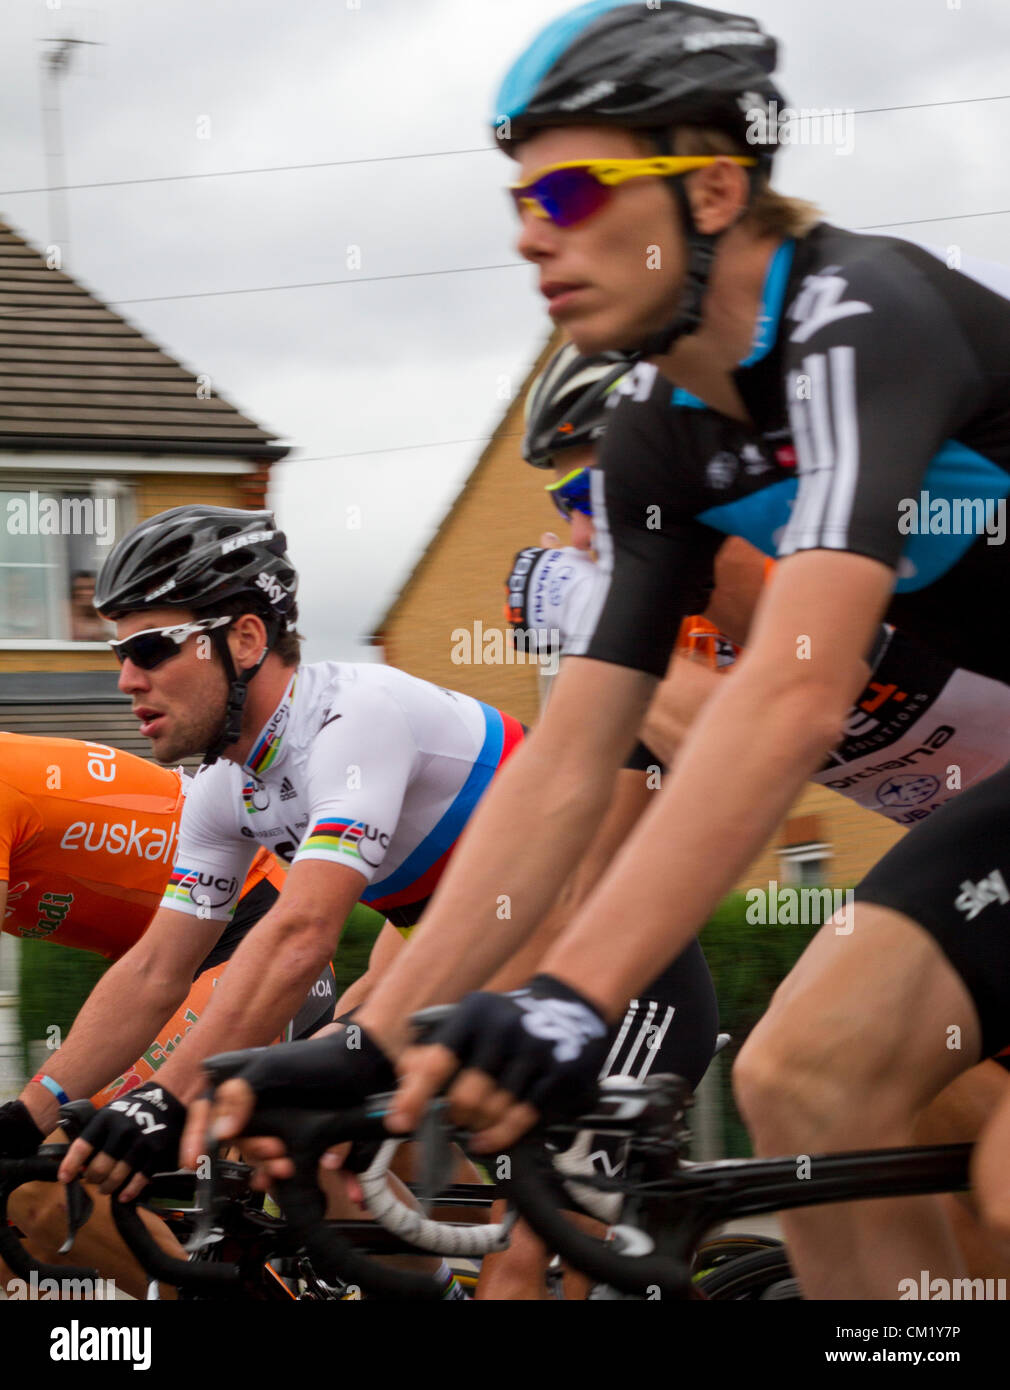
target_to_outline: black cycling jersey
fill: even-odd
[[[1010,486],[1010,302],[917,247],[893,238],[857,235],[821,223],[803,240],[782,242],[769,265],[755,348],[733,375],[754,424],[749,427],[720,415],[661,376],[653,365],[641,364],[614,390],[621,395],[606,431],[591,486],[597,546],[603,570],[590,637],[568,651],[664,676],[682,617],[704,610],[713,581],[713,557],[727,535],[742,536],[771,556],[821,548],[867,555],[896,570],[896,585],[886,618],[955,664],[1010,683],[1010,647],[998,640],[992,621],[1010,595],[1006,541],[1006,499]]]

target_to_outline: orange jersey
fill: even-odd
[[[9,886],[2,930],[18,936],[49,940],[119,958],[140,938],[157,909],[172,868],[184,791],[181,773],[159,767],[136,756],[95,743],[0,733],[0,880]],[[250,869],[244,892],[267,876],[279,888],[284,874],[269,853],[261,850]]]

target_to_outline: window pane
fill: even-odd
[[[34,526],[30,493],[26,490],[0,491],[0,511],[3,521],[0,537],[0,638],[17,639],[45,638],[53,635],[52,628],[61,621],[56,598],[63,572],[60,537],[40,535],[36,511]]]
[[[0,639],[39,639],[105,641],[112,629],[95,614],[92,604],[95,579],[115,540],[133,524],[130,490],[111,480],[97,479],[86,487],[47,486],[41,478],[39,484],[0,492]]]

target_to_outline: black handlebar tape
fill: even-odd
[[[617,1253],[612,1242],[605,1242],[580,1230],[567,1219],[559,1202],[559,1194],[548,1155],[534,1139],[519,1143],[511,1152],[510,1195],[517,1209],[540,1238],[561,1258],[595,1279],[626,1293],[648,1296],[655,1290],[664,1298],[681,1301],[690,1297],[690,1273],[687,1265],[656,1255],[627,1256]]]
[[[144,1223],[134,1203],[123,1203],[114,1195],[111,1204],[113,1219],[117,1230],[126,1245],[148,1275],[160,1281],[190,1292],[205,1291],[219,1293],[223,1290],[232,1289],[237,1293],[241,1287],[239,1270],[234,1264],[193,1262],[172,1256],[159,1245]]]
[[[390,1299],[437,1300],[442,1292],[433,1278],[384,1266],[365,1255],[325,1222],[325,1199],[317,1183],[317,1161],[328,1148],[349,1141],[382,1139],[388,1137],[382,1123],[385,1109],[382,1097],[373,1097],[359,1108],[338,1113],[290,1109],[257,1111],[247,1127],[248,1134],[280,1136],[295,1164],[296,1177],[278,1181],[276,1197],[287,1219],[291,1235],[306,1248],[316,1270],[325,1278],[358,1286],[373,1297]]]
[[[304,1246],[317,1273],[329,1281],[355,1285],[371,1297],[388,1300],[437,1301],[441,1296],[441,1288],[430,1275],[408,1272],[383,1265],[364,1255],[335,1230],[324,1224],[325,1198],[315,1182],[316,1159],[307,1165],[299,1164],[297,1177],[277,1182],[277,1199],[287,1219],[291,1235]]]
[[[8,1225],[7,1206],[10,1193],[23,1184],[36,1181],[56,1182],[58,1169],[65,1151],[63,1147],[59,1153],[15,1159],[0,1159],[0,1255],[19,1278],[29,1280],[33,1270],[40,1279],[51,1278],[57,1280],[69,1279],[97,1281],[100,1277],[98,1270],[90,1267],[63,1265],[52,1265],[35,1260],[25,1248],[12,1227]]]

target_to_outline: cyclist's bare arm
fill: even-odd
[[[164,907],[158,911],[144,935],[100,979],[79,1012],[63,1046],[47,1063],[46,1070],[73,1099],[92,1095],[131,1066],[186,997],[195,972],[221,935],[223,923],[198,919]],[[21,1097],[42,1131],[49,1132],[58,1122],[59,1101],[40,1085],[29,1081]]]
[[[344,865],[309,859],[292,865],[277,901],[242,940],[203,1015],[159,1071],[159,1079],[174,1096],[187,1103],[196,1098],[202,1087],[202,1059],[212,1054],[270,1043],[295,1015],[306,994],[335,951],[344,922],[366,886],[365,876]]]
[[[675,655],[664,679],[658,688],[641,726],[640,737],[652,754],[668,767],[674,762],[678,750],[694,720],[729,672],[718,672],[690,657]]]
[[[757,613],[750,643],[731,680],[721,685],[685,740],[672,776],[625,849],[566,934],[549,953],[542,966],[596,1002],[609,1017],[617,1017],[627,999],[681,951],[766,842],[811,773],[839,737],[846,711],[868,675],[863,657],[893,589],[893,572],[877,561],[849,553],[814,551],[795,555],[779,564]],[[615,951],[611,923],[618,910],[636,924],[637,949]]]
[[[393,1054],[407,1041],[406,1019],[416,1008],[457,999],[489,978],[520,946],[549,910],[574,863],[579,860],[607,810],[617,771],[627,757],[656,681],[650,676],[614,665],[581,659],[564,661],[542,721],[497,776],[475,812],[417,931],[396,963],[363,1006],[357,1020]],[[522,827],[522,853],[517,853],[517,827]],[[537,833],[529,833],[534,815]]]
[[[687,730],[726,672],[718,673],[703,663],[675,654],[666,677],[657,690],[640,731],[641,741],[665,763],[671,764]],[[715,587],[704,616],[739,646],[746,644],[754,614],[765,584],[766,557],[752,545],[738,537],[730,537],[721,548],[715,560]]]
[[[618,774],[607,814],[600,828],[565,885],[556,903],[533,933],[516,952],[481,988],[502,991],[519,987],[536,973],[549,946],[561,935],[577,909],[592,890],[607,865],[628,836],[653,795],[647,774],[633,769],[622,769]]]
[[[371,992],[378,980],[391,966],[405,948],[405,940],[389,921],[385,921],[373,944],[366,971],[346,989],[336,1004],[334,1016],[338,1018],[361,1005]],[[335,1031],[339,1025],[328,1024],[325,1031]]]
[[[726,636],[739,645],[747,643],[751,623],[764,587],[767,557],[748,542],[738,537],[729,537],[722,546],[715,558],[714,567],[715,586],[704,616]]]

